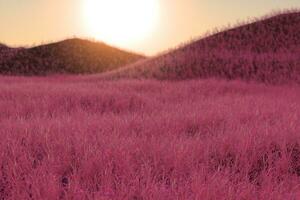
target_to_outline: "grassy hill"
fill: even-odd
[[[136,63],[120,70],[103,75],[107,78],[121,78],[119,77],[168,79],[177,80],[212,77],[217,78],[234,79],[251,80],[269,83],[280,83],[289,81],[300,82],[300,12],[289,12],[268,17],[251,23],[242,25],[222,32],[219,32],[193,42],[168,53]]]
[[[143,56],[118,49],[107,45],[103,43],[90,41],[81,39],[70,39],[59,42],[43,45],[31,48],[21,49],[15,52],[13,56],[9,56],[8,60],[6,55],[1,57],[6,57],[0,66],[0,74],[26,75],[41,75],[63,73],[70,73],[74,74],[81,73],[98,73],[114,69],[136,61],[143,58]]]
[[[1,43],[0,44],[0,51],[2,51],[4,49],[9,48],[7,46]]]
[[[2,68],[5,64],[3,63],[5,63],[13,57],[15,56],[18,51],[23,50],[20,48],[11,48],[5,45],[0,43],[0,68]]]

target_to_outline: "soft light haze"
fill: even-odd
[[[159,21],[160,5],[160,0],[108,0],[85,0],[83,7],[84,11],[84,24],[86,25],[89,35],[94,36],[98,40],[104,41],[113,44],[124,46],[129,46],[140,43],[144,40],[149,40],[149,38],[157,27]]]
[[[145,24],[128,33],[134,33],[138,31],[143,32],[144,28],[148,34],[140,35],[131,38],[124,42],[124,38],[111,38],[104,42],[127,49],[143,53],[148,55],[152,55],[176,46],[193,38],[198,37],[207,31],[211,30],[216,27],[223,27],[229,24],[235,24],[237,21],[260,16],[270,13],[272,11],[293,8],[300,8],[300,0],[264,0],[266,1],[257,0],[247,1],[241,0],[158,0],[159,7],[156,11],[157,19],[147,21],[152,30],[147,30]],[[13,46],[24,46],[39,44],[63,39],[75,36],[79,37],[101,39],[97,32],[91,31],[88,25],[88,21],[85,16],[85,6],[88,0],[0,0],[0,22],[1,26],[0,37],[0,42]],[[126,11],[123,13],[131,13],[135,10],[130,6],[125,6]],[[116,5],[116,10],[120,10],[120,6]],[[93,23],[98,23],[96,18]],[[116,16],[115,21],[120,17]]]

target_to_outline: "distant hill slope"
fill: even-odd
[[[173,79],[178,80],[196,78],[204,78],[213,77],[231,79],[238,79],[260,81],[270,83],[279,83],[292,80],[300,83],[300,12],[290,12],[277,15],[221,32],[212,35],[160,56],[139,62],[115,72],[105,74],[104,77],[109,78],[131,77],[136,78],[144,78]]]
[[[0,66],[0,74],[27,75],[43,75],[57,73],[98,73],[111,70],[136,61],[145,57],[140,55],[124,51],[107,45],[103,43],[90,41],[81,39],[70,39],[59,42],[30,48],[18,50],[15,54],[7,59],[6,55]]]
[[[9,48],[5,45],[1,43],[0,44],[0,51],[4,49],[5,49]]]
[[[11,48],[5,45],[0,43],[0,68],[5,65],[3,64],[12,58],[12,57],[16,55],[17,52],[21,50],[21,48]]]

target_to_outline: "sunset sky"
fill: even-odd
[[[200,36],[204,33],[216,27],[223,27],[229,24],[235,24],[248,18],[258,17],[269,13],[275,10],[280,10],[290,8],[300,8],[300,0],[253,0],[249,1],[243,0],[133,0],[19,0],[0,0],[0,42],[13,46],[25,45],[28,46],[60,40],[74,36],[86,38],[92,38],[100,40],[112,45],[149,55],[153,55]]]

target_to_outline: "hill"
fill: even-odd
[[[300,12],[288,12],[261,19],[257,21],[224,31],[216,33],[169,52],[163,55],[139,62],[115,72],[105,74],[104,77],[109,78],[131,77],[136,78],[150,78],[179,80],[186,79],[215,77],[219,78],[251,80],[272,83],[278,83],[285,82],[289,80],[300,82]]]
[[[9,48],[7,46],[1,43],[0,44],[0,51],[4,49]]]
[[[9,60],[20,50],[22,49],[20,48],[11,48],[5,45],[0,43],[0,68]]]
[[[9,57],[11,59],[5,59],[0,66],[0,74],[27,75],[41,75],[61,73],[70,73],[74,74],[81,73],[98,73],[114,69],[133,62],[143,58],[143,56],[118,49],[107,45],[103,43],[80,39],[70,39],[59,42],[43,45],[31,48],[24,48],[17,51],[14,55]]]

